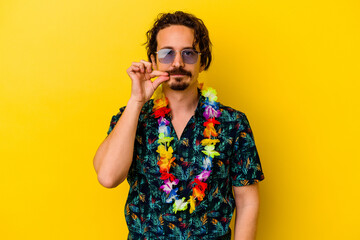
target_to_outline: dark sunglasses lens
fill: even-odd
[[[188,64],[193,64],[197,62],[198,58],[198,53],[191,49],[187,49],[189,50],[183,50],[182,53],[182,57],[184,62]]]
[[[167,64],[172,63],[175,57],[175,51],[174,51],[171,49],[162,49],[158,51],[158,58],[161,63],[163,63]]]

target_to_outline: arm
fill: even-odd
[[[233,187],[234,191],[236,206],[235,232],[235,240],[256,240],[256,234],[257,222],[259,207],[259,203],[258,182],[250,185],[237,187],[235,186]]]
[[[129,100],[129,101],[122,115],[111,132],[102,143],[99,147],[94,158],[93,164],[98,177],[98,180],[103,187],[111,188],[115,187],[121,183],[126,179],[129,169],[131,165],[134,147],[135,136],[137,127],[138,119],[142,106],[143,105],[135,101]]]
[[[134,149],[134,144],[135,138],[139,115],[142,107],[151,97],[158,86],[163,82],[169,79],[167,72],[161,72],[156,70],[152,71],[152,64],[143,60],[140,62],[134,62],[127,71],[132,81],[131,97],[122,115],[116,124],[113,130],[101,144],[96,152],[93,163],[100,184],[108,188],[113,188],[117,186],[125,180],[131,165]],[[152,82],[150,78],[159,77]]]

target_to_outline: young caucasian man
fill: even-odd
[[[94,158],[94,165],[100,184],[108,188],[114,188],[127,179],[130,187],[124,211],[129,230],[128,239],[202,239],[206,240],[231,239],[231,230],[229,226],[235,207],[236,211],[234,234],[236,240],[255,240],[259,203],[258,182],[265,179],[250,126],[245,114],[219,102],[214,89],[201,87],[198,82],[198,75],[209,68],[211,61],[211,44],[207,28],[202,21],[191,14],[179,11],[159,15],[152,28],[147,33],[147,47],[148,61],[133,62],[127,71],[132,82],[131,95],[126,106],[121,108],[118,114],[112,116],[108,135],[98,149]]]

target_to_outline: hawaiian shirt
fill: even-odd
[[[215,127],[219,135],[216,139],[220,140],[215,149],[221,155],[214,157],[212,164],[212,171],[206,182],[208,184],[203,201],[199,202],[194,211],[190,214],[189,210],[172,212],[173,205],[165,202],[168,197],[166,193],[160,189],[164,182],[160,179],[161,175],[158,164],[157,142],[158,134],[158,123],[152,112],[153,102],[152,98],[143,106],[139,117],[135,139],[133,160],[129,170],[127,180],[130,187],[124,211],[129,231],[128,240],[174,239],[179,240],[185,239],[192,240],[202,239],[207,240],[212,240],[227,233],[229,229],[229,225],[235,208],[235,200],[231,186],[240,186],[249,185],[263,180],[264,176],[249,122],[245,114],[220,103],[221,116],[216,119],[221,123]],[[201,171],[203,145],[199,144],[204,138],[203,134],[204,128],[203,124],[206,120],[203,116],[203,105],[206,98],[201,95],[199,90],[200,97],[195,113],[188,122],[179,140],[170,120],[171,135],[175,139],[170,143],[174,151],[175,163],[171,168],[172,173],[180,180],[177,185],[179,197],[188,199],[191,194],[191,183]],[[112,117],[107,135],[111,132],[125,109],[123,106],[118,113]],[[170,119],[169,115],[165,118]]]

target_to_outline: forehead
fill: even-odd
[[[172,25],[170,26],[165,28],[159,31],[157,35],[157,48],[160,49],[166,47],[171,47],[175,49],[180,49],[192,47],[194,42],[194,30],[188,27],[180,25]]]

